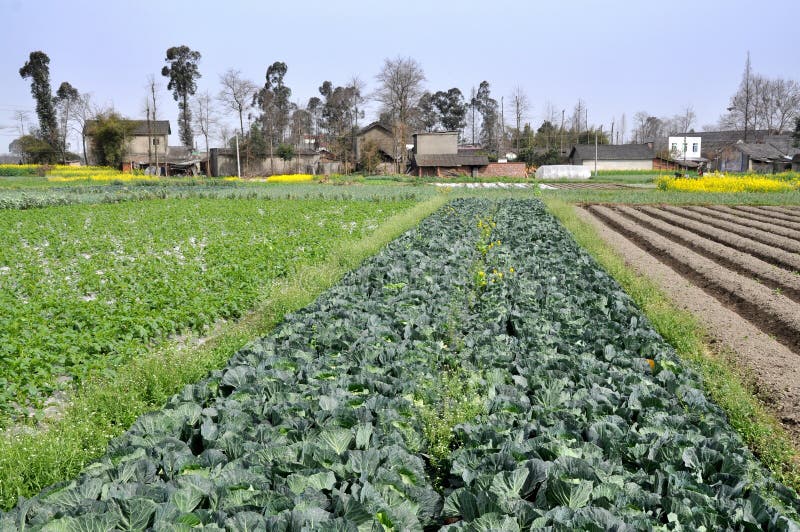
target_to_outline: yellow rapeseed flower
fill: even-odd
[[[267,177],[267,182],[291,183],[313,181],[313,176],[309,174],[288,174],[286,175],[275,175]]]
[[[800,190],[800,179],[796,178],[792,179],[792,175],[757,175],[753,174],[743,175],[736,175],[712,174],[699,178],[677,178],[665,177],[658,180],[657,184],[659,189],[664,190],[690,192],[730,193],[751,192],[785,192],[795,190]]]

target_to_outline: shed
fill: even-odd
[[[653,148],[648,144],[597,145],[574,145],[569,154],[569,164],[587,166],[591,168],[595,167],[595,157],[597,157],[597,170],[653,170],[653,162],[655,155]]]

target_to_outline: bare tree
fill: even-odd
[[[411,58],[398,57],[394,59],[386,59],[380,73],[376,76],[379,86],[374,97],[380,102],[383,111],[389,113],[392,118],[395,140],[401,165],[405,169],[406,155],[405,145],[408,135],[408,127],[419,99],[423,93],[423,83],[426,79],[421,66],[417,61]]]
[[[639,111],[634,116],[634,128],[633,132],[635,142],[641,144],[649,141],[653,141],[664,134],[664,121],[657,117],[649,115],[646,111]]]
[[[206,154],[208,154],[209,148],[209,136],[211,136],[213,129],[217,127],[218,120],[214,106],[214,100],[207,90],[195,96],[192,102],[194,107],[193,114],[195,127],[205,139]]]
[[[754,84],[749,51],[748,50],[745,67],[738,91],[731,99],[728,109],[729,113],[720,118],[720,126],[726,128],[743,129],[744,133],[744,141],[747,142],[747,133],[748,129],[752,129],[751,121],[753,117],[752,113],[753,95]]]
[[[158,84],[154,75],[150,74],[147,79],[146,88],[147,94],[145,98],[144,108],[146,115],[148,138],[148,163],[152,162],[154,157],[156,166],[158,166],[159,152],[159,148],[155,141],[154,131],[157,118],[158,98],[158,92],[161,86]],[[164,146],[165,158],[167,147]]]
[[[225,105],[233,111],[237,113],[240,124],[240,132],[241,138],[245,136],[243,123],[243,119],[247,112],[252,107],[254,95],[258,92],[258,87],[251,81],[242,77],[241,70],[230,69],[220,76],[220,83],[222,87],[218,95],[218,99]]]
[[[90,93],[82,93],[70,108],[70,112],[72,117],[73,130],[77,132],[81,138],[82,147],[84,160],[84,164],[90,164],[86,148],[86,139],[88,122],[101,114],[102,110],[92,102]]]
[[[522,87],[516,86],[513,90],[510,98],[512,106],[512,110],[515,122],[516,134],[516,143],[515,147],[518,152],[520,148],[520,136],[523,119],[527,117],[527,114],[530,109],[530,103],[527,95]]]

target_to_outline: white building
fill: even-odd
[[[693,160],[700,159],[702,148],[701,143],[703,139],[699,136],[690,136],[669,136],[668,141],[668,150],[670,158],[674,160]]]

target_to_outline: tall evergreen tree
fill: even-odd
[[[174,99],[179,102],[179,136],[185,147],[193,147],[192,117],[189,102],[189,97],[195,94],[197,87],[196,80],[201,77],[197,63],[201,57],[200,53],[192,50],[186,46],[170,47],[166,53],[166,61],[169,65],[162,68],[162,75],[169,78],[168,90],[172,90]]]
[[[497,153],[499,147],[497,131],[499,119],[499,106],[497,101],[491,97],[490,90],[490,84],[486,81],[481,81],[475,98],[477,110],[481,115],[482,121],[480,135],[481,142],[486,150],[492,153]]]
[[[31,92],[36,102],[36,110],[39,121],[39,131],[41,138],[55,150],[58,145],[58,131],[57,120],[50,82],[49,64],[50,59],[43,51],[30,52],[29,59],[19,71],[20,76],[24,79],[31,78]]]

